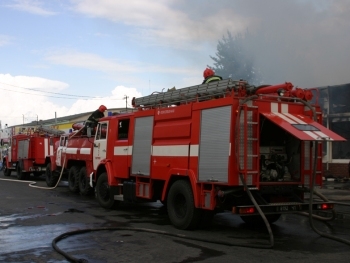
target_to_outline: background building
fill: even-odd
[[[346,84],[333,86],[318,87],[317,90],[319,94],[319,103],[323,112],[323,125],[346,139],[346,142],[330,142],[324,143],[323,148],[324,155],[323,157],[324,171],[326,171],[326,175],[341,176],[339,177],[349,176],[350,146],[350,83]]]

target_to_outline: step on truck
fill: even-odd
[[[317,101],[317,94],[311,90],[296,88],[289,82],[277,85],[252,86],[245,81],[237,81],[230,79],[222,80],[166,92],[155,93],[132,100],[134,112],[105,117],[99,121],[94,137],[89,138],[81,132],[76,132],[74,137],[66,137],[60,155],[49,168],[56,173],[56,179],[58,171],[52,166],[64,166],[69,175],[70,190],[87,192],[85,185],[94,189],[99,204],[105,208],[116,208],[120,202],[160,201],[167,207],[169,219],[177,229],[191,229],[210,223],[215,213],[229,211],[239,216],[247,223],[253,223],[261,220],[258,211],[262,211],[270,223],[276,222],[281,214],[308,211],[309,205],[305,200],[305,193],[309,190],[322,185],[322,143],[326,141],[343,141],[344,139],[322,125],[322,114]],[[313,210],[332,209],[334,205],[327,201],[312,203]]]

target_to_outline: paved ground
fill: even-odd
[[[190,239],[164,235],[153,232],[142,232],[131,230],[111,230],[92,232],[70,237],[59,242],[57,246],[77,258],[83,258],[92,263],[138,262],[143,263],[153,262],[176,263],[203,262],[280,262],[286,263],[321,262],[330,262],[345,263],[349,262],[349,245],[321,237],[310,228],[308,218],[296,215],[285,215],[271,227],[274,239],[274,249],[263,249],[270,244],[270,237],[265,228],[249,228],[240,218],[227,213],[215,215],[213,227],[207,230],[189,231],[181,231],[173,228],[169,221],[165,207],[161,203],[143,204],[125,204],[114,210],[105,210],[99,206],[93,196],[83,197],[69,192],[67,184],[63,181],[56,190],[47,190],[28,187],[28,183],[15,182],[16,176],[10,176],[14,181],[0,181],[0,262],[34,263],[62,263],[68,261],[51,247],[51,243],[54,238],[65,232],[98,227],[115,228],[129,227],[165,231],[173,235],[190,237],[199,239],[195,241]],[[317,229],[337,237],[350,240],[350,220],[338,218],[330,223],[314,222]],[[333,201],[348,203],[350,192],[346,183],[327,183],[320,191]],[[37,185],[45,186],[44,180],[39,178]],[[222,245],[221,242],[235,244],[235,246]],[[244,247],[245,245],[258,246],[258,248]],[[1,174],[0,179],[8,179]]]

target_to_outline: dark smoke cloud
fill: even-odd
[[[253,54],[257,66],[263,75],[264,82],[272,84],[286,81],[290,81],[295,85],[303,87],[312,87],[341,84],[350,82],[349,70],[350,66],[350,18],[349,14],[350,8],[350,1],[343,0],[327,1],[319,0],[315,1],[277,0],[245,0],[235,1],[229,0],[210,3],[201,1],[186,1],[185,9],[190,10],[189,16],[193,15],[194,19],[205,19],[205,14],[210,15],[221,12],[225,9],[225,14],[231,12],[232,16],[239,16],[244,18],[245,23],[243,31],[248,30],[252,36],[246,44],[248,49]],[[228,29],[234,36],[237,32],[234,24],[228,28],[221,28],[216,35],[218,42]],[[215,55],[215,51],[208,55]],[[208,31],[215,29],[209,27]],[[191,14],[191,10],[197,10]],[[195,5],[199,7],[194,9]],[[226,19],[230,19],[229,15]]]

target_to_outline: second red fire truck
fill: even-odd
[[[5,176],[10,176],[12,172],[16,172],[18,179],[22,180],[29,179],[30,173],[35,176],[39,176],[45,173],[46,161],[46,156],[54,154],[54,145],[60,139],[60,135],[65,133],[62,131],[41,126],[33,127],[23,128],[20,134],[12,135],[10,138],[10,145],[7,150],[7,154],[3,158],[3,168]]]
[[[103,208],[114,208],[121,202],[155,201],[159,200],[167,206],[169,218],[174,226],[180,229],[192,229],[203,223],[209,222],[215,213],[227,210],[242,217],[245,222],[253,222],[261,219],[257,210],[262,210],[269,222],[277,221],[281,214],[308,210],[308,204],[304,200],[304,194],[310,187],[322,185],[322,141],[340,141],[345,140],[322,125],[322,114],[310,90],[295,88],[290,82],[279,85],[255,87],[244,81],[224,80],[151,95],[133,99],[134,112],[105,117],[99,121],[94,137],[87,137],[82,126],[76,125],[73,133],[61,136],[58,149],[55,154],[47,158],[46,176],[49,187],[55,185],[61,173],[65,173],[68,177],[70,191],[88,194],[94,190],[98,201]],[[333,209],[332,202],[313,202],[313,209]]]

